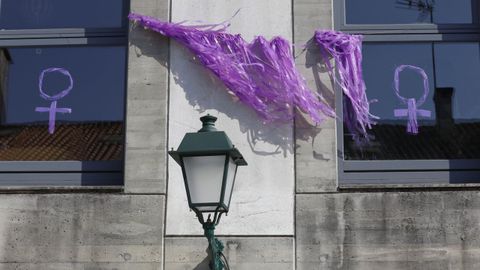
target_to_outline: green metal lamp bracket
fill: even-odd
[[[215,224],[209,220],[203,224],[204,232],[205,237],[208,239],[209,245],[209,249],[211,253],[212,259],[210,263],[210,269],[215,270],[224,270],[225,266],[221,258],[224,247],[223,243],[215,237],[214,232],[215,228]]]

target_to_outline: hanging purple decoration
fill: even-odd
[[[363,79],[362,68],[362,36],[358,35],[353,35],[335,31],[327,30],[316,30],[314,38],[319,47],[329,73],[334,83],[340,87],[346,97],[344,100],[344,121],[348,130],[354,135],[354,139],[358,142],[360,138],[368,139],[367,129],[370,129],[374,123],[374,119],[378,119],[378,117],[371,115],[369,109],[370,103],[374,101],[369,101],[366,94],[366,87]],[[329,63],[331,58],[335,59],[336,69]]]
[[[57,101],[63,98],[69,94],[73,87],[73,80],[71,75],[67,69],[61,68],[49,68],[42,71],[39,77],[39,86],[40,96],[44,99],[51,102],[50,107],[36,107],[35,112],[49,112],[49,128],[48,130],[50,134],[53,134],[55,130],[56,113],[70,113],[73,111],[69,108],[57,108]],[[54,72],[59,72],[68,77],[70,83],[68,87],[57,94],[53,96],[50,96],[43,91],[43,85],[44,77],[46,73],[51,73]]]
[[[414,135],[418,134],[418,127],[417,116],[427,117],[431,117],[431,111],[428,110],[418,109],[420,106],[424,104],[429,93],[429,87],[428,76],[422,68],[410,65],[400,65],[395,69],[394,80],[394,91],[399,100],[403,103],[407,105],[407,109],[394,109],[394,117],[408,117],[407,132]],[[423,79],[424,92],[420,99],[416,100],[415,98],[405,98],[400,95],[400,89],[399,91],[400,84],[399,75],[405,68],[411,69],[415,71],[421,75]]]
[[[202,26],[188,26],[183,23],[173,23],[163,22],[151,17],[131,13],[129,19],[144,27],[171,38],[188,48],[193,53],[203,66],[213,72],[243,103],[252,108],[266,121],[287,121],[292,119],[295,108],[307,114],[317,123],[321,121],[325,115],[334,117],[334,110],[327,105],[320,95],[315,94],[307,88],[304,78],[297,72],[289,42],[280,37],[276,37],[269,41],[261,36],[256,37],[252,42],[248,43],[239,35],[228,34],[224,31],[228,27],[226,23]]]

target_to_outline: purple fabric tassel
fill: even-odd
[[[51,102],[50,107],[36,107],[35,112],[49,112],[49,133],[53,134],[55,130],[56,113],[70,113],[73,111],[69,108],[57,108],[57,101],[65,97],[72,90],[73,86],[73,80],[71,75],[67,69],[61,68],[49,68],[42,71],[39,77],[39,86],[40,96],[44,99]],[[44,92],[43,88],[43,84],[45,73],[59,72],[65,75],[69,78],[70,83],[68,87],[59,93],[53,96],[50,96]]]
[[[428,95],[429,91],[429,84],[427,75],[423,69],[415,66],[407,65],[401,65],[396,68],[394,78],[394,89],[395,93],[401,102],[407,105],[407,109],[394,109],[394,117],[408,117],[407,132],[414,135],[418,134],[418,128],[417,115],[424,117],[431,117],[431,111],[427,110],[418,109],[425,101]],[[413,98],[405,98],[400,95],[399,87],[400,85],[399,75],[406,67],[413,70],[420,74],[423,78],[424,82],[424,92],[422,97],[418,101]]]
[[[243,103],[252,108],[264,119],[268,121],[288,121],[292,119],[295,108],[309,115],[314,122],[320,122],[325,115],[334,117],[334,110],[324,103],[322,97],[314,93],[307,88],[304,78],[297,72],[289,42],[280,37],[276,37],[269,41],[259,35],[252,42],[248,43],[239,35],[233,35],[224,32],[228,25],[224,24],[200,26],[187,26],[181,23],[173,23],[163,22],[151,17],[131,13],[128,18],[140,25],[173,39],[186,47],[194,54],[201,64],[214,73]]]
[[[371,125],[375,124],[374,120],[379,118],[372,115],[369,110],[370,103],[374,101],[369,101],[366,94],[366,87],[363,79],[362,68],[362,36],[358,35],[352,35],[335,31],[330,31],[316,30],[314,39],[319,46],[327,68],[330,75],[335,84],[341,88],[346,98],[344,101],[344,121],[348,130],[353,134],[354,140],[358,142],[361,138],[368,139],[367,129],[371,129]],[[336,65],[336,70],[330,63],[330,58],[334,58]],[[338,73],[338,77],[334,74]]]

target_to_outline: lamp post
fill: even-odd
[[[215,226],[219,224],[220,219],[222,215],[228,213],[233,189],[238,166],[246,166],[247,164],[240,152],[231,142],[227,135],[222,131],[218,131],[215,127],[216,116],[207,115],[200,118],[203,124],[202,128],[197,133],[187,133],[178,147],[177,151],[169,151],[170,156],[181,166],[183,176],[189,205],[190,209],[194,211],[199,221],[203,227],[205,236],[208,240],[212,259],[209,266],[213,270],[222,270],[225,266],[221,259],[223,249],[223,245],[214,235]],[[203,214],[207,215],[206,220]]]

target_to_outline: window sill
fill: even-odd
[[[43,194],[68,193],[122,193],[124,188],[123,186],[0,186],[0,194],[30,194],[34,193]]]
[[[463,184],[451,183],[453,184],[445,183],[431,184],[343,184],[338,187],[339,191],[360,190],[381,190],[379,189],[386,190],[384,189],[393,190],[402,190],[409,189],[407,190],[415,189],[430,189],[434,190],[441,189],[473,189],[480,190],[480,183],[467,183]],[[424,190],[429,191],[431,190]]]

